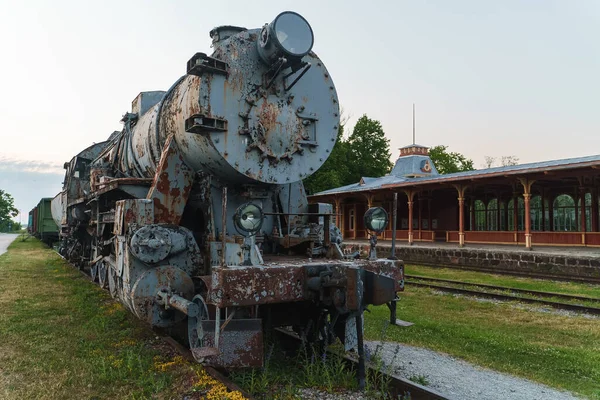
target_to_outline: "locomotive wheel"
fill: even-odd
[[[100,287],[105,288],[107,287],[108,283],[108,269],[105,262],[101,261],[100,263],[99,261],[97,268],[98,280]]]
[[[115,298],[117,297],[117,280],[116,271],[112,268],[108,268],[108,283],[109,291],[112,297]]]
[[[194,294],[194,284],[192,279],[185,271],[173,266],[160,266],[145,271],[135,282],[132,288],[128,291],[127,295],[130,296],[132,308],[137,317],[156,327],[166,327],[173,326],[182,321],[187,317],[183,312],[171,307],[167,309],[160,302],[156,301],[157,292],[166,291],[164,292],[173,291],[185,299],[193,298]],[[122,290],[122,282],[119,282],[119,290]]]
[[[200,322],[201,321],[209,319],[208,309],[206,303],[201,295],[195,295],[192,301],[199,306],[199,314],[195,317],[188,317],[188,338],[190,349],[196,361],[200,363],[204,362],[208,356],[213,355],[201,350],[203,346],[203,341],[202,339],[204,335]]]
[[[90,275],[92,282],[96,282],[98,276],[99,262],[97,262],[92,265],[90,269]]]

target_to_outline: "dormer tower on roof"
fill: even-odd
[[[400,154],[390,174],[395,176],[407,178],[413,178],[437,175],[439,174],[429,156],[427,147],[416,144],[411,145],[400,148]]]
[[[406,146],[399,149],[400,151],[400,157],[412,155],[421,155],[428,156],[428,148],[424,146],[416,144],[411,144],[413,145]]]

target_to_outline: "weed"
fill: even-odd
[[[409,287],[402,295],[402,302],[398,302],[398,315],[415,324],[409,328],[390,327],[387,331],[387,340],[441,351],[481,366],[533,380],[563,390],[569,390],[594,399],[600,399],[600,353],[597,348],[600,341],[600,319],[554,314],[519,309],[505,303],[479,302],[470,298],[435,293],[428,289]],[[371,313],[365,315],[365,335],[368,340],[380,340],[382,323],[390,318],[387,306],[372,307]],[[454,275],[448,279],[458,279]]]
[[[285,357],[277,344],[271,344],[263,369],[251,369],[235,372],[232,376],[237,383],[251,394],[269,399],[287,399],[297,397],[299,388],[313,388],[330,393],[342,390],[356,390],[356,378],[353,370],[346,364],[342,358],[319,352],[319,346],[305,348],[292,357]]]
[[[414,375],[408,378],[408,379],[413,382],[414,382],[423,386],[428,386],[430,382],[429,381],[426,375]]]
[[[162,351],[161,342],[156,342],[148,327],[112,300],[108,294],[90,282],[55,253],[33,238],[25,241],[13,241],[6,254],[0,256],[0,369],[0,397],[4,399],[92,398],[97,399],[113,399],[181,398],[190,390],[195,371],[202,370],[201,365],[184,362],[180,357],[171,358]],[[225,392],[220,388],[213,398],[240,399],[234,392]]]

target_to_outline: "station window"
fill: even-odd
[[[498,223],[498,215],[499,211],[498,204],[498,199],[493,199],[489,201],[487,208],[487,229],[485,230],[491,231],[495,231],[499,230]]]
[[[542,199],[540,195],[536,195],[531,198],[530,203],[531,231],[541,231],[544,226],[548,229],[549,225],[548,212],[546,212],[546,215],[543,215],[542,210]],[[545,200],[545,209],[548,210],[548,202],[549,201]]]
[[[554,231],[577,231],[578,227],[575,209],[575,202],[572,196],[565,194],[561,194],[555,198],[553,205],[553,211]]]
[[[518,230],[520,231],[524,230],[524,213],[525,215],[524,207],[524,200],[522,197],[518,197],[517,206],[517,225],[516,230],[514,224],[514,216],[515,210],[514,203],[514,199],[511,199],[508,204],[507,210],[508,214],[508,231]]]
[[[586,227],[586,231],[589,232],[591,231],[591,223],[592,211],[591,202],[592,198],[590,193],[586,193],[585,196],[585,205]],[[581,199],[579,199],[578,202],[578,210],[577,225],[578,227],[581,223]],[[580,227],[578,231],[582,231]]]
[[[355,230],[355,211],[354,209],[350,209],[349,212],[349,230],[351,230],[351,231]]]
[[[475,228],[476,231],[482,231],[486,230],[486,207],[482,200],[476,200],[474,204]]]

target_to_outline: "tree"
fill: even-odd
[[[511,155],[512,156],[502,156],[500,159],[500,166],[508,166],[517,165],[519,160],[519,158],[515,156]],[[491,156],[485,156],[485,162],[483,163],[483,167],[486,168],[490,168],[494,167],[496,162],[496,158]]]
[[[501,165],[503,166],[507,166],[518,165],[519,158],[511,155],[512,156],[502,156],[501,159]]]
[[[303,181],[307,194],[313,194],[326,190],[346,185],[352,183],[349,179],[349,171],[346,167],[348,160],[348,144],[343,137],[345,120],[341,120],[337,137],[337,141],[333,148],[329,157],[321,167],[313,174]]]
[[[0,231],[4,231],[8,230],[9,222],[12,225],[11,219],[17,216],[19,212],[14,206],[14,200],[12,196],[8,193],[0,189]]]
[[[483,162],[483,167],[486,168],[491,168],[495,162],[495,157],[489,156],[484,156],[485,160],[484,164]]]
[[[474,170],[473,161],[467,158],[461,153],[447,151],[447,146],[443,145],[439,145],[429,149],[429,155],[439,173],[442,174],[446,174]]]
[[[351,182],[358,182],[363,176],[370,177],[380,177],[388,173],[393,165],[390,161],[391,156],[389,142],[379,121],[371,119],[364,115],[358,119],[358,120],[348,140],[348,167],[350,174]]]

